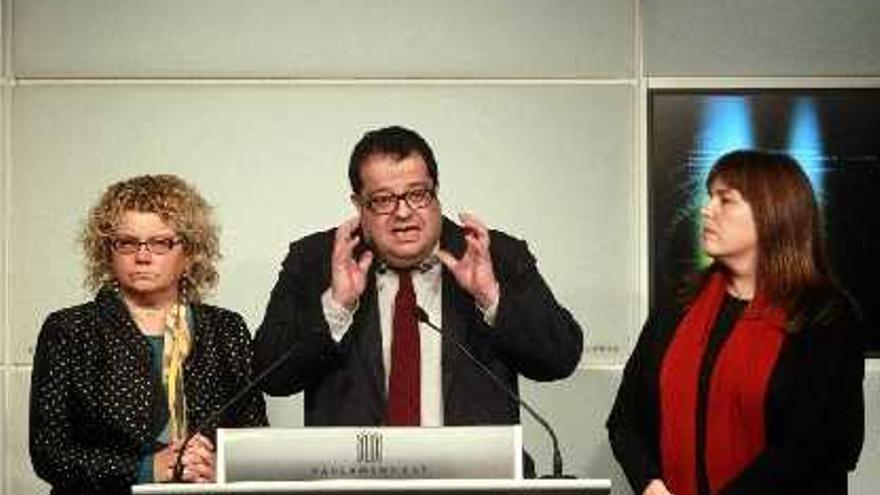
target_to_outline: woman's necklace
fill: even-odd
[[[733,284],[731,283],[727,285],[727,291],[730,295],[739,300],[746,301],[750,301],[754,296],[754,290],[748,291],[741,291]]]

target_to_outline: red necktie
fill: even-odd
[[[390,426],[420,426],[420,343],[416,310],[416,299],[409,271],[398,271],[399,286],[394,305],[391,358],[391,368],[389,380],[387,419]]]

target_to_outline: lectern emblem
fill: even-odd
[[[356,438],[357,442],[357,463],[378,463],[382,461],[382,434],[377,431],[363,431],[358,433]]]

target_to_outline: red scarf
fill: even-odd
[[[784,326],[786,317],[782,309],[768,305],[759,294],[749,305],[737,321],[718,355],[710,376],[706,416],[705,451],[706,472],[711,493],[715,493],[743,470],[763,450],[765,443],[764,415],[767,386],[785,336]],[[679,495],[697,495],[696,428],[699,372],[710,334],[726,295],[727,277],[721,273],[714,273],[679,324],[663,359],[660,372],[660,440],[663,480],[672,493]]]

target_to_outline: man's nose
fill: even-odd
[[[399,198],[397,204],[394,214],[396,217],[405,218],[409,217],[413,212],[413,208],[409,204],[404,198]]]

